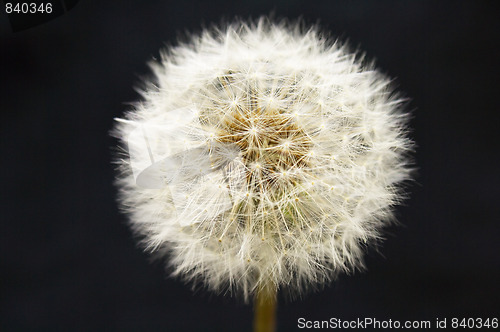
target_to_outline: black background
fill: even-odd
[[[54,20],[27,30],[13,33],[3,9],[0,14],[1,128],[0,330],[5,331],[43,330],[86,331],[251,331],[252,308],[238,300],[201,291],[192,292],[190,286],[168,277],[160,263],[149,263],[149,257],[140,250],[115,202],[114,173],[111,149],[117,142],[108,135],[115,117],[122,116],[128,102],[140,98],[133,88],[149,72],[146,62],[156,55],[165,42],[174,43],[179,33],[199,30],[204,25],[236,16],[254,17],[274,11],[276,17],[302,18],[311,24],[319,21],[322,27],[365,51],[411,99],[413,138],[419,145],[415,156],[419,170],[416,183],[410,187],[411,199],[396,211],[402,226],[390,228],[379,254],[372,249],[367,256],[367,272],[343,277],[325,289],[293,303],[280,301],[278,323],[279,331],[296,330],[298,317],[314,320],[372,318],[380,320],[429,320],[471,317],[499,317],[500,244],[500,184],[498,172],[499,90],[500,3],[496,1],[221,1],[81,1],[72,10]]]

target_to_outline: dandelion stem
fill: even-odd
[[[259,289],[255,297],[254,304],[254,332],[275,332],[276,320],[277,292],[276,287],[269,286],[264,286]]]

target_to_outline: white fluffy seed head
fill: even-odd
[[[130,216],[131,226],[141,237],[146,248],[166,256],[174,274],[194,283],[201,283],[211,290],[239,294],[248,300],[259,288],[271,286],[296,294],[312,287],[323,286],[341,272],[349,272],[363,267],[362,257],[366,244],[380,239],[380,231],[393,217],[392,209],[402,198],[401,183],[409,178],[410,170],[407,155],[413,144],[406,136],[406,116],[401,109],[401,101],[389,86],[390,81],[337,42],[331,42],[314,28],[305,30],[297,24],[274,23],[261,19],[255,23],[234,23],[223,28],[206,31],[185,44],[168,49],[153,66],[155,80],[143,92],[144,100],[136,105],[116,127],[115,132],[127,148],[126,157],[119,160],[121,172],[118,178],[122,206]]]

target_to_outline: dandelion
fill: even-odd
[[[363,255],[366,245],[380,240],[380,231],[393,217],[393,207],[402,200],[401,183],[411,177],[407,155],[413,145],[406,135],[407,116],[402,109],[402,100],[391,89],[389,80],[356,54],[349,52],[345,45],[328,39],[315,28],[306,29],[298,24],[261,19],[254,23],[233,23],[223,28],[204,31],[189,42],[163,51],[161,60],[152,64],[155,78],[142,92],[144,97],[116,126],[114,134],[124,142],[125,157],[119,160],[121,172],[118,178],[122,206],[129,215],[132,228],[139,234],[146,249],[166,257],[174,275],[217,292],[242,295],[245,300],[255,296],[257,323],[270,319],[276,292],[283,289],[293,296],[325,285],[339,274],[363,268]]]

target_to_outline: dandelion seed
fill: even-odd
[[[129,158],[118,159],[122,171],[117,179],[123,209],[129,214],[132,228],[141,236],[145,247],[168,253],[167,259],[175,275],[218,292],[239,294],[247,299],[264,290],[288,289],[292,295],[325,285],[341,273],[363,268],[363,247],[379,239],[381,229],[393,218],[392,207],[401,201],[401,183],[411,177],[407,157],[413,143],[406,137],[406,116],[402,109],[402,100],[391,90],[389,80],[339,42],[328,40],[314,28],[307,30],[290,23],[274,23],[261,19],[254,23],[237,23],[194,36],[190,43],[174,47],[163,53],[162,60],[152,66],[156,77],[143,94],[145,99],[116,124],[115,134],[126,145]],[[140,175],[149,181],[136,182]]]

